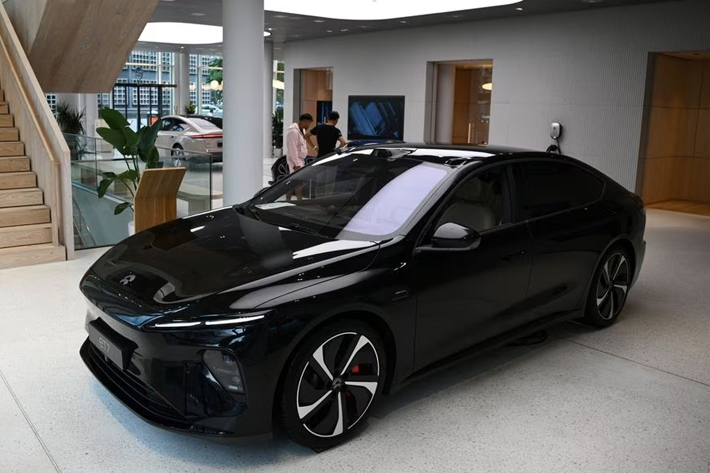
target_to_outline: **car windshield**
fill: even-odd
[[[396,158],[377,157],[377,153],[357,152],[329,157],[307,167],[267,189],[249,203],[249,211],[256,218],[276,225],[317,234],[334,239],[361,240],[381,240],[397,235],[444,180],[451,171],[449,167],[404,157]]]

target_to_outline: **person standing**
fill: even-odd
[[[336,126],[339,120],[340,116],[337,111],[331,111],[326,122],[327,123],[315,126],[305,137],[310,141],[317,153],[318,159],[335,151],[337,144],[343,147],[347,144],[341,132]],[[316,137],[316,144],[313,143],[312,137]]]
[[[286,157],[290,172],[292,173],[302,168],[305,164],[305,160],[307,156],[308,152],[306,139],[303,131],[307,129],[313,124],[313,117],[308,113],[304,113],[299,117],[299,121],[294,123],[288,128],[286,136]],[[301,187],[296,187],[295,192],[298,200],[302,200],[302,191]],[[290,191],[287,196],[287,200],[291,199],[292,195]]]

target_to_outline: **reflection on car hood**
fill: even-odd
[[[218,296],[221,302],[234,309],[253,308],[285,293],[365,269],[373,261],[379,246],[376,242],[335,240],[282,228],[255,220],[242,215],[231,207],[213,212],[171,222],[137,234],[120,243],[106,253],[90,270],[91,275],[103,281],[103,285],[157,311],[163,311],[211,296]]]

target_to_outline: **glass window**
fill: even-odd
[[[330,157],[305,168],[292,176],[277,183],[253,201],[249,208],[256,218],[281,226],[292,225],[330,238],[360,240],[380,239],[395,235],[425,202],[451,171],[448,167],[405,158],[385,159],[362,153],[353,153]]]
[[[204,130],[211,131],[222,131],[221,128],[214,124],[206,120],[198,118],[192,118],[191,116],[190,121],[193,123]]]
[[[455,223],[482,232],[495,228],[505,223],[510,223],[506,210],[506,201],[504,192],[505,168],[498,167],[474,176],[456,189],[441,215],[436,228],[446,223]]]
[[[597,177],[580,167],[561,161],[531,161],[518,164],[514,167],[517,199],[521,220],[534,218],[582,206],[595,200],[601,196],[605,184]]]

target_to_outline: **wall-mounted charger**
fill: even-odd
[[[555,144],[550,145],[546,151],[549,153],[556,153],[561,154],[560,144],[559,141],[562,135],[563,131],[563,126],[557,122],[553,122],[551,125],[550,137],[555,141]]]

